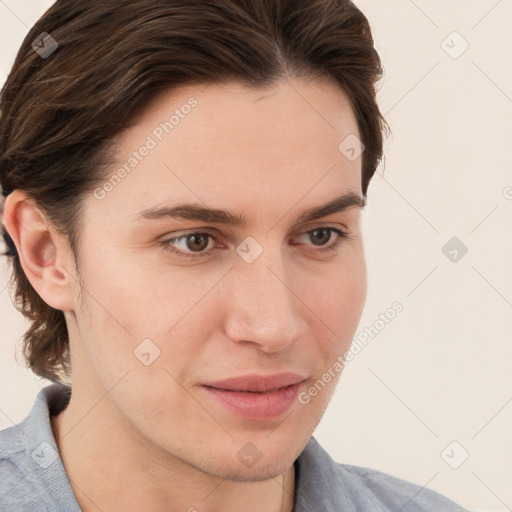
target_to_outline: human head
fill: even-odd
[[[192,91],[226,106],[218,87],[233,94],[233,103],[244,108],[235,98],[256,99],[288,89],[285,99],[291,107],[290,90],[319,99],[319,83],[326,96],[335,97],[334,84],[339,88],[334,103],[346,114],[351,110],[354,121],[345,136],[356,132],[364,147],[361,157],[345,164],[357,173],[357,186],[363,197],[382,156],[384,121],[377,105],[375,85],[383,72],[366,17],[349,1],[316,0],[312,2],[227,0],[213,2],[167,1],[107,1],[71,2],[58,0],[31,29],[19,51],[0,97],[0,176],[3,192],[24,191],[32,198],[51,226],[54,238],[69,244],[71,259],[61,259],[62,269],[76,270],[76,294],[85,306],[81,313],[90,312],[95,300],[83,291],[100,283],[90,279],[95,265],[102,263],[94,258],[83,236],[92,204],[104,209],[128,190],[146,184],[151,190],[151,182],[142,178],[148,159],[138,164],[117,190],[111,191],[103,201],[94,194],[126,158],[129,141],[122,135],[131,134],[140,146],[144,141],[136,130],[136,121],[145,128],[158,118],[158,109],[168,100],[175,108],[186,104],[186,93]],[[32,323],[23,338],[25,358],[35,374],[48,378],[70,380],[69,325],[76,310],[50,306],[28,279],[16,250],[12,256],[17,307]],[[353,284],[339,302],[340,311],[351,308],[348,298],[357,298],[343,337],[346,342],[357,323],[364,297],[361,245],[349,267],[354,277],[333,277],[335,284]],[[44,59],[31,46],[40,33],[48,31],[59,47]],[[194,145],[191,127],[182,122],[166,141]],[[333,313],[333,292],[322,295],[311,293],[319,313],[324,309]],[[341,125],[325,115],[326,102],[319,121],[334,132]],[[159,304],[169,299],[162,291],[149,294]],[[325,174],[330,169],[320,166],[303,175],[310,180],[313,172]],[[320,345],[326,363],[334,352]],[[135,312],[129,295],[119,296],[126,299],[127,311]],[[263,359],[252,360],[253,366],[273,366]],[[279,165],[277,161],[271,174],[279,184]],[[317,152],[321,146],[318,132],[311,149]],[[295,185],[287,167],[281,178]],[[306,337],[303,319],[295,326]],[[316,285],[326,284],[326,276],[317,276]],[[203,331],[201,325],[180,340]],[[177,273],[171,283],[185,285]],[[198,180],[191,191],[203,191]],[[288,326],[290,340],[298,333]],[[277,254],[273,249],[264,247],[265,254]],[[315,289],[312,272],[307,283]],[[126,293],[135,292],[127,280]],[[56,304],[72,303],[69,296]],[[156,199],[158,190],[152,189],[149,195]],[[257,168],[253,168],[252,179],[257,180]],[[284,358],[281,363],[291,364],[294,360]],[[224,184],[220,174],[219,193]],[[227,110],[218,112],[229,119]],[[326,188],[335,189],[335,180]],[[128,277],[120,271],[119,280]],[[291,194],[285,202],[290,208]],[[232,335],[244,334],[234,329]],[[211,189],[215,181],[207,181]]]
[[[306,5],[292,1],[274,1],[224,0],[215,2],[163,1],[105,1],[72,2],[59,0],[41,17],[24,39],[1,93],[0,144],[0,182],[4,196],[16,188],[26,191],[68,239],[75,258],[78,253],[81,198],[101,183],[109,163],[109,146],[159,90],[187,83],[216,83],[232,78],[257,89],[276,83],[282,77],[330,76],[337,81],[350,98],[365,149],[362,156],[362,189],[364,196],[382,155],[383,132],[388,128],[377,106],[375,86],[382,74],[381,62],[376,51],[367,19],[351,1],[313,0]],[[34,290],[21,268],[15,247],[6,235],[12,264],[16,306],[31,323],[23,338],[25,360],[36,375],[67,381],[70,375],[67,327],[62,312],[49,307]],[[45,59],[32,49],[32,42],[43,32],[48,32],[58,43],[58,49]]]

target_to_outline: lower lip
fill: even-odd
[[[261,421],[270,420],[280,416],[286,412],[296,400],[301,383],[297,383],[272,392],[264,393],[256,393],[224,390],[216,388],[207,387],[203,387],[213,399],[220,403],[243,419],[253,421]]]

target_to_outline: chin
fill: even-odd
[[[260,461],[250,468],[245,467],[241,464],[233,465],[227,465],[216,468],[210,468],[207,472],[216,476],[226,479],[239,482],[256,482],[269,480],[277,477],[287,471],[294,462],[294,458],[285,460],[281,457],[276,457],[265,462]]]
[[[189,460],[183,460],[203,473],[219,478],[241,482],[254,482],[263,481],[278,477],[288,470],[303,449],[302,443],[299,447],[296,442],[289,445],[280,444],[278,449],[268,445],[252,460],[244,460],[245,451],[239,454],[239,448],[235,451],[229,448],[229,443],[214,453],[210,453],[193,462]],[[248,449],[247,453],[255,453]]]

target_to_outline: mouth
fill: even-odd
[[[262,376],[252,375],[233,378],[206,384],[201,386],[215,406],[220,408],[243,419],[251,421],[267,421],[278,418],[290,409],[296,399],[299,389],[306,379],[298,374],[286,373],[269,376]]]

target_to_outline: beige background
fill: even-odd
[[[314,436],[340,462],[372,467],[438,490],[473,510],[512,511],[512,371],[512,264],[512,72],[512,2],[508,0],[391,0],[356,0],[357,4],[369,18],[386,73],[379,95],[381,107],[394,133],[387,142],[385,169],[381,167],[369,189],[369,205],[363,215],[369,282],[368,298],[358,333],[373,325],[396,300],[403,304],[403,311],[377,332],[348,365],[331,403]],[[6,289],[8,273],[3,257],[0,268],[0,309],[2,332],[0,347],[0,430],[25,418],[39,389],[46,384],[14,361],[25,322],[13,307]],[[52,2],[40,0],[0,0],[0,84],[5,79],[18,47],[29,28]],[[468,247],[468,253],[452,263],[441,249],[454,236]],[[469,458],[456,470],[447,464],[458,464],[467,451]],[[470,46],[460,56],[465,40]]]

